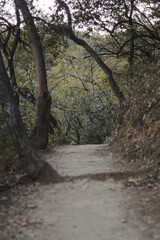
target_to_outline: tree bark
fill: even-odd
[[[45,183],[56,182],[60,182],[62,178],[60,176],[50,165],[41,158],[39,156],[35,151],[32,146],[30,141],[26,133],[19,110],[18,109],[17,103],[12,89],[9,78],[5,69],[4,63],[2,58],[1,51],[0,53],[0,100],[4,114],[7,124],[8,127],[21,160],[22,160],[24,169],[28,175],[28,176],[34,180],[38,180],[41,182]]]
[[[33,146],[37,149],[45,149],[47,145],[48,141],[49,124],[50,118],[50,113],[51,97],[48,90],[47,84],[46,71],[44,58],[43,51],[39,35],[38,34],[33,18],[29,10],[25,0],[16,0],[17,7],[19,8],[22,13],[26,26],[28,38],[29,38],[34,58],[35,65],[36,69],[37,89],[36,94],[36,106],[37,122],[36,127],[37,125],[37,129],[36,133],[32,139]]]
[[[68,20],[68,24],[67,31],[68,37],[72,40],[77,44],[81,46],[88,52],[89,52],[94,59],[100,67],[103,70],[107,77],[110,84],[111,88],[113,91],[115,95],[118,99],[120,103],[121,107],[122,106],[125,99],[125,98],[122,92],[116,82],[114,78],[111,70],[102,60],[98,55],[85,41],[81,39],[76,37],[73,31],[72,26],[72,20],[70,10],[68,6],[65,2],[61,0],[57,0],[58,3],[60,7],[64,8],[66,12]]]

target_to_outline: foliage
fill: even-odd
[[[102,143],[107,135],[110,135],[115,126],[114,122],[115,118],[115,111],[118,104],[112,93],[108,84],[105,79],[105,76],[101,72],[92,59],[86,58],[86,53],[80,47],[76,47],[74,44],[69,47],[68,51],[57,59],[57,66],[53,66],[48,72],[48,79],[53,101],[52,108],[57,117],[61,123],[61,127],[65,133],[67,138],[71,141],[78,144],[81,143]],[[54,81],[54,87],[50,83]]]

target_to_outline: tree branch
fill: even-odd
[[[75,35],[72,28],[72,20],[70,10],[66,3],[65,2],[61,0],[57,0],[58,3],[60,7],[64,8],[66,12],[68,21],[68,26],[66,30],[67,32],[68,37],[76,43],[84,48],[85,48],[86,51],[89,52],[94,59],[104,72],[106,75],[109,81],[111,87],[114,93],[118,99],[121,105],[125,98],[119,87],[113,77],[111,69],[107,66],[93,49],[83,40],[75,36]]]

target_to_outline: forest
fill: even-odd
[[[64,1],[58,0],[54,1],[47,13],[40,9],[36,0],[2,0],[0,4],[1,11],[0,16],[0,177],[3,181],[3,174],[9,172],[16,173],[23,170],[33,179],[38,179],[43,182],[55,182],[60,181],[61,177],[41,156],[41,152],[56,146],[65,145],[100,144],[106,143],[110,144],[112,149],[127,158],[127,164],[132,163],[137,168],[143,165],[147,167],[153,164],[158,169],[159,160],[160,128],[160,54],[160,4],[158,0],[80,0],[76,1],[68,0]]]

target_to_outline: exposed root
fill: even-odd
[[[64,177],[64,181],[72,181],[77,180],[88,179],[100,181],[105,181],[111,178],[113,178],[115,180],[121,180],[126,179],[130,177],[135,177],[144,176],[148,174],[153,171],[156,171],[157,167],[156,169],[155,165],[150,167],[149,168],[137,170],[124,170],[108,172],[95,173],[87,174],[76,176],[71,177],[69,176]]]
[[[58,183],[63,181],[63,177],[58,174],[56,170],[55,170],[46,162],[45,161],[45,165],[41,170],[37,179],[38,182],[45,184],[54,183]]]

